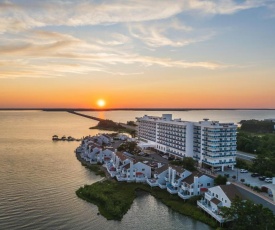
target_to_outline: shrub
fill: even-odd
[[[227,177],[219,175],[214,179],[214,184],[217,185],[225,185],[227,181]]]

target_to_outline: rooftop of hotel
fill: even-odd
[[[176,119],[172,119],[172,114],[164,114],[160,117],[156,116],[150,116],[144,115],[143,117],[135,118],[139,121],[142,120],[146,120],[151,121],[163,123],[177,123],[182,125],[183,123],[187,124],[188,123],[194,123],[194,124],[199,126],[203,125],[211,127],[212,126],[220,127],[237,126],[233,123],[221,123],[218,121],[212,121],[207,118],[204,118],[203,121],[193,122],[195,121],[187,121],[181,120],[181,118]]]

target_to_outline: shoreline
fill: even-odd
[[[186,201],[184,201],[177,196],[172,195],[168,194],[166,190],[161,189],[157,187],[151,187],[144,183],[139,183],[119,182],[112,178],[111,178],[106,169],[102,165],[98,165],[103,172],[104,170],[105,176],[101,180],[90,185],[84,185],[84,187],[80,187],[76,192],[76,195],[80,198],[97,206],[100,214],[108,220],[116,220],[120,221],[127,212],[131,207],[134,200],[137,196],[136,192],[140,190],[146,192],[154,197],[165,205],[169,208],[183,215],[206,224],[213,228],[217,228],[218,226],[215,220],[207,215],[198,208],[196,204],[197,199]],[[98,192],[93,192],[93,190],[100,191],[100,195],[104,190],[108,196],[109,197],[114,197],[115,203],[114,205],[108,206],[105,202],[105,198],[101,200],[99,197],[92,197]],[[83,166],[93,166],[98,164],[91,164],[80,157],[80,153],[76,153],[76,156]],[[107,210],[111,210],[115,207],[117,208],[122,201],[123,204],[119,213],[113,214]],[[116,197],[122,196],[123,198],[122,200]],[[124,197],[129,202],[124,202]],[[108,202],[112,202],[112,199],[108,200],[107,198]],[[109,191],[105,191],[106,189]]]

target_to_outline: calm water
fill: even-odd
[[[64,135],[78,138],[83,136],[97,134],[98,130],[89,130],[88,127],[94,126],[97,122],[64,112],[17,111],[0,111],[0,229],[97,229],[120,229],[124,230],[133,229],[201,229],[211,229],[206,225],[181,215],[172,211],[151,196],[146,194],[139,196],[121,222],[117,221],[107,221],[101,216],[97,216],[97,207],[76,197],[75,192],[80,186],[93,183],[100,179],[82,166],[77,160],[73,151],[77,146],[78,142],[51,142],[51,136],[55,134],[60,136]],[[128,112],[118,111],[101,113],[100,116],[118,121],[125,121],[130,120],[149,112]]]
[[[102,111],[98,112],[81,112],[81,113],[98,117],[105,119],[110,119],[119,122],[126,122],[131,120],[135,120],[136,117],[142,117],[143,115],[160,116],[167,113],[169,114],[173,114],[173,118],[180,118],[186,121],[200,121],[204,118],[208,118],[212,120],[217,120],[223,122],[234,122],[236,123],[242,120],[249,119],[257,119],[262,120],[266,118],[275,118],[275,110],[204,110],[198,111],[193,110],[191,111],[172,111],[174,112],[168,111],[110,111],[106,112]]]

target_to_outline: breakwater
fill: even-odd
[[[97,117],[96,117],[88,115],[83,114],[73,111],[66,111],[69,113],[84,117],[98,121],[103,121],[105,120]]]

